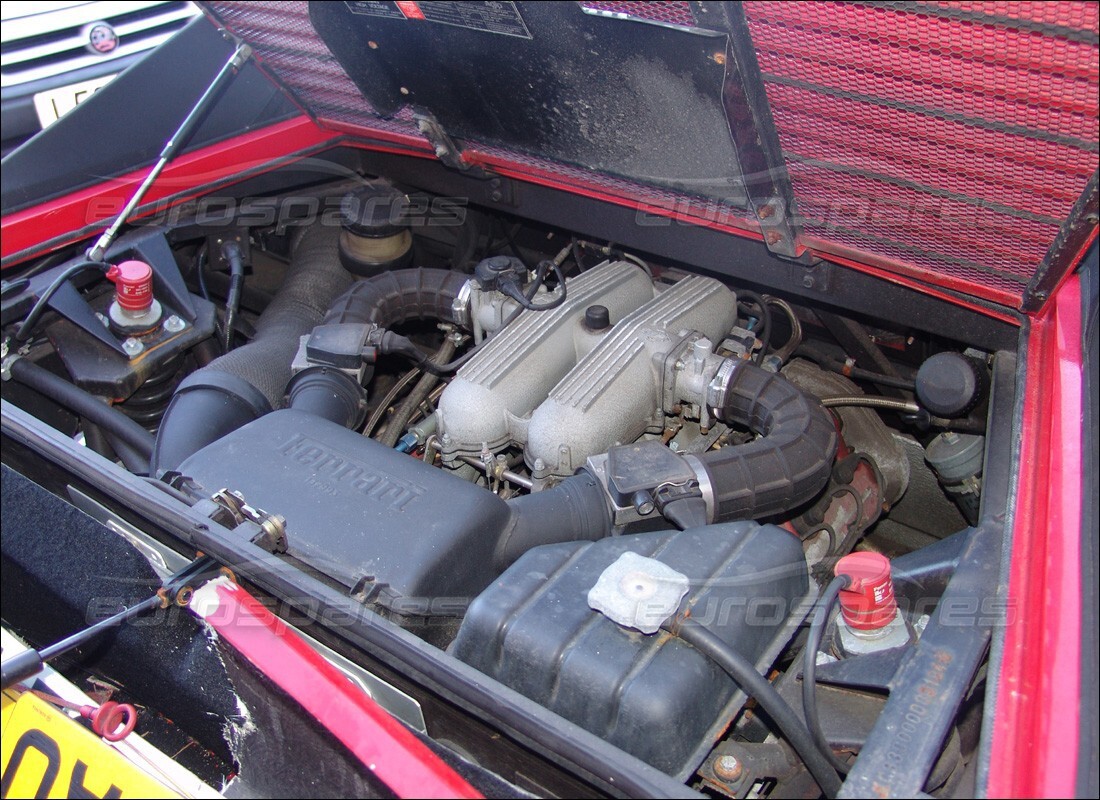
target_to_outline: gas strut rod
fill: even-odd
[[[251,47],[241,42],[176,131],[166,143],[157,162],[114,221],[104,232],[87,254],[88,261],[101,262],[121,228],[168,163],[172,161],[179,150],[189,139],[224,85],[235,75],[252,54]]]
[[[70,650],[88,642],[104,631],[149,611],[176,603],[185,605],[192,592],[192,584],[214,577],[219,571],[219,565],[210,556],[201,556],[166,580],[162,588],[150,597],[41,650],[28,649],[4,660],[0,666],[0,683],[4,690],[38,673],[45,663]]]

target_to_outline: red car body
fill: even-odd
[[[746,3],[743,12],[797,206],[808,220],[853,198],[870,198],[871,211],[856,231],[805,220],[794,234],[793,263],[826,262],[1019,329],[1020,393],[1014,419],[1016,444],[1008,516],[1003,627],[996,630],[978,792],[991,797],[1058,797],[1079,794],[1096,744],[1082,739],[1080,720],[1091,714],[1085,683],[1095,678],[1095,635],[1083,636],[1089,609],[1089,533],[1082,529],[1095,502],[1095,442],[1082,435],[1082,422],[1097,398],[1088,396],[1086,335],[1090,322],[1083,310],[1088,278],[1083,266],[1096,249],[1097,11],[1093,4],[996,2],[919,4],[805,3]],[[339,148],[435,162],[439,149],[407,117],[377,117],[365,103],[354,114],[335,111],[355,89],[335,60],[286,56],[288,40],[308,56],[323,47],[304,3],[203,3],[209,19],[253,46],[262,69],[303,106],[302,112],[192,149],[173,160],[147,194],[135,220]],[[462,140],[462,170],[483,170],[518,186],[543,186],[603,205],[640,210],[650,217],[721,232],[735,249],[741,240],[774,245],[766,220],[715,217],[698,198],[493,144]],[[138,158],[130,169],[4,212],[2,250],[5,274],[100,232],[147,176]],[[585,3],[591,9],[635,17],[683,14],[703,28],[707,3]],[[917,206],[932,197],[949,205],[957,193],[980,199],[978,219],[960,220],[941,205],[939,225]],[[919,209],[905,223],[875,219],[875,203]],[[942,149],[906,157],[903,144],[923,138]],[[821,167],[849,160],[877,176]],[[913,109],[934,104],[943,112],[932,118]],[[950,256],[975,252],[965,265]],[[91,105],[108,106],[107,91]]]

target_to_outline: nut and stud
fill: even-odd
[[[144,345],[138,338],[130,337],[122,342],[122,348],[129,356],[133,357],[144,351]]]
[[[743,765],[734,755],[722,755],[714,761],[714,773],[721,779],[725,781],[735,781],[741,778],[743,771]]]
[[[164,321],[164,329],[169,332],[174,333],[182,331],[187,326],[183,319],[176,315],[171,315]]]

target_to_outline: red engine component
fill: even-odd
[[[131,312],[144,313],[152,307],[153,299],[153,273],[151,267],[143,261],[127,260],[111,267],[106,276],[110,280],[116,284],[116,300],[121,308]]]
[[[852,581],[847,589],[841,591],[839,596],[842,614],[845,621],[851,628],[859,630],[875,630],[883,627],[894,618],[897,608],[892,581],[890,560],[881,554],[873,552],[856,552],[839,559],[835,567],[835,575],[848,575]]]

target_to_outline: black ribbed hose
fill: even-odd
[[[324,324],[347,323],[374,323],[386,329],[413,319],[434,319],[445,322],[455,322],[453,306],[456,296],[470,276],[453,271],[425,268],[413,268],[386,272],[357,283],[335,301],[324,317]]]
[[[337,297],[352,285],[354,278],[340,266],[338,251],[339,229],[315,224],[305,232],[294,251],[283,285],[256,323],[256,334],[252,341],[228,353],[195,372],[182,382],[166,412],[158,433],[152,464],[153,474],[173,469],[199,449],[282,404],[283,393],[291,376],[291,364],[302,336],[311,332],[320,322]]]
[[[816,496],[827,483],[839,444],[834,419],[820,402],[779,375],[745,361],[736,364],[728,382],[722,405],[716,412],[725,423],[744,425],[761,437],[745,444],[726,447],[698,456],[713,488],[715,503],[715,520],[756,519],[796,508]]]
[[[587,472],[581,472],[549,489],[514,498],[507,501],[512,513],[506,528],[499,537],[494,556],[494,565],[502,571],[531,548],[548,544],[573,541],[594,541],[609,535],[612,522],[603,490],[598,481]]]

